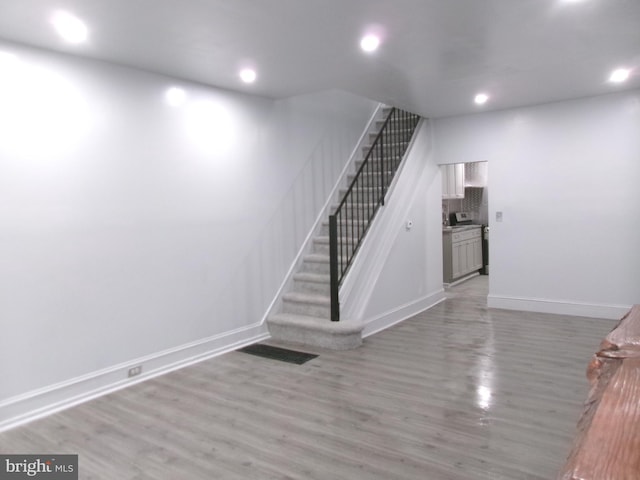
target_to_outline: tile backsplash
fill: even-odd
[[[465,197],[461,199],[442,200],[442,205],[443,223],[448,222],[449,214],[463,211],[471,213],[474,223],[484,224],[488,224],[488,187],[465,187]]]
[[[488,162],[472,162],[464,164],[464,198],[460,199],[442,199],[442,223],[448,226],[451,213],[460,212],[470,212],[473,223],[489,225],[488,204]]]

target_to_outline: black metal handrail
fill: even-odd
[[[339,287],[372,221],[380,206],[384,205],[386,193],[401,162],[419,120],[420,116],[392,107],[347,190],[335,211],[329,218],[331,321],[340,320],[339,301]]]

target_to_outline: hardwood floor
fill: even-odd
[[[601,338],[615,325],[614,321],[486,309],[487,277],[478,277],[450,289],[445,302],[365,341],[361,349],[343,352],[314,351],[321,355],[301,366],[234,352],[137,385],[0,435],[0,453],[79,453],[80,479],[324,479],[516,480],[553,479],[567,455],[588,389],[584,371]]]

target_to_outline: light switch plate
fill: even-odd
[[[502,222],[503,218],[503,212],[501,211],[497,211],[496,214],[496,221],[498,222]]]

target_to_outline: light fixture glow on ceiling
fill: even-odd
[[[483,105],[484,104],[489,100],[489,96],[485,93],[479,93],[475,96],[474,100],[475,104],[479,105]]]
[[[254,83],[257,77],[256,71],[250,68],[245,68],[240,71],[239,75],[241,79],[244,83]]]
[[[360,45],[363,51],[368,52],[373,52],[377,50],[380,44],[380,38],[373,34],[369,34],[364,36],[361,40]]]
[[[0,51],[0,60],[3,64],[7,64],[16,62],[18,58],[15,54],[3,51]]]
[[[0,51],[0,70],[7,70],[14,67],[18,64],[18,59],[17,55],[8,52]]]
[[[183,105],[186,99],[186,92],[182,88],[176,87],[170,87],[165,93],[165,99],[167,103],[171,106],[176,107]]]
[[[628,69],[621,68],[615,70],[610,74],[609,81],[613,83],[620,83],[624,82],[629,78],[630,74],[630,70]]]
[[[77,17],[67,12],[62,11],[58,11],[51,17],[51,22],[58,33],[67,42],[76,44],[84,42],[88,37],[88,29],[85,23]]]

